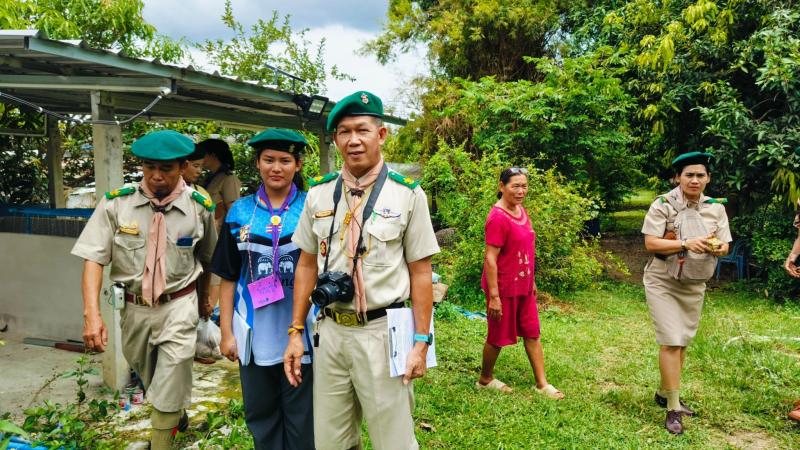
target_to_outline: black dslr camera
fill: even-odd
[[[351,302],[354,295],[354,285],[351,276],[344,272],[332,271],[321,273],[318,279],[316,288],[312,291],[311,298],[312,303],[321,308],[329,305],[334,302]]]

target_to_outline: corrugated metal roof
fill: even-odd
[[[222,121],[229,125],[252,129],[268,127],[283,127],[321,132],[327,115],[333,105],[332,101],[327,106],[322,120],[303,123],[299,115],[299,109],[292,100],[294,93],[280,90],[253,82],[196,70],[191,66],[183,67],[165,64],[157,60],[148,60],[130,57],[121,52],[91,48],[81,41],[60,41],[47,39],[36,30],[0,30],[0,82],[17,87],[0,89],[50,110],[66,114],[91,114],[90,90],[110,90],[117,116],[130,116],[142,110],[158,94],[158,86],[167,85],[172,92],[157,104],[144,119],[165,120],[189,119]],[[386,122],[404,124],[403,120],[386,116]]]

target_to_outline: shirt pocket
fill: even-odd
[[[168,236],[167,241],[166,255],[167,261],[166,267],[168,280],[180,280],[188,276],[193,272],[196,262],[194,253],[195,247],[199,239],[192,237],[184,237],[175,242]]]
[[[399,219],[385,219],[378,216],[374,221],[370,220],[365,228],[365,236],[367,252],[363,260],[365,265],[380,266],[390,266],[396,264],[397,259],[403,257],[402,240],[402,236],[403,226]]]
[[[332,235],[334,238],[338,234],[340,227],[340,221],[334,221],[333,215],[328,217],[320,218],[313,218],[312,231],[317,238],[318,244],[327,239],[331,233],[331,225],[333,222],[333,231]]]
[[[128,275],[137,275],[143,271],[146,254],[145,246],[146,242],[144,238],[121,233],[114,236],[113,245],[112,264],[116,273]]]

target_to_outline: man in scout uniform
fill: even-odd
[[[184,429],[189,424],[184,409],[191,404],[192,368],[199,311],[198,304],[202,305],[202,315],[207,315],[207,278],[204,266],[210,264],[217,237],[213,220],[213,206],[209,198],[186,186],[181,176],[187,165],[186,157],[195,149],[192,140],[172,130],[151,132],[133,143],[131,149],[134,155],[142,159],[143,182],[105,193],[71,252],[85,260],[82,282],[84,305],[84,341],[87,349],[102,352],[107,344],[107,331],[99,310],[100,296],[104,266],[110,264],[110,279],[114,284],[113,291],[119,292],[124,299],[117,307],[124,307],[121,312],[122,351],[127,361],[143,381],[147,397],[153,407],[151,449],[168,449],[178,428]]]
[[[327,125],[344,160],[342,172],[312,179],[304,210],[292,240],[301,250],[295,275],[293,320],[288,330],[290,336],[284,359],[285,373],[291,384],[296,386],[302,382],[303,324],[310,307],[309,299],[320,275],[320,288],[325,286],[329,293],[342,292],[324,280],[323,272],[342,272],[352,279],[353,295],[348,295],[347,288],[335,301],[321,309],[317,345],[314,354],[314,423],[316,448],[320,450],[361,448],[360,429],[362,414],[366,419],[372,445],[377,449],[417,449],[418,445],[414,433],[412,380],[426,373],[426,355],[433,338],[429,331],[432,306],[431,256],[439,251],[431,223],[425,194],[415,181],[386,168],[380,151],[388,132],[382,122],[383,110],[381,100],[369,92],[359,91],[341,100],[330,113]],[[401,306],[410,297],[416,328],[415,342],[403,377],[391,378],[389,374],[387,309]],[[319,288],[313,296],[319,299]]]

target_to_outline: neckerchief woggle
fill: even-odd
[[[290,191],[284,201],[279,208],[273,209],[272,205],[265,191],[264,183],[262,184],[257,192],[257,200],[265,206],[269,212],[270,216],[268,228],[271,232],[273,249],[272,266],[272,275],[268,276],[248,284],[248,290],[250,293],[252,302],[255,309],[262,307],[281,300],[285,297],[279,274],[280,267],[279,260],[279,243],[282,224],[282,217],[289,208],[290,203],[297,191],[296,186],[292,183]]]

